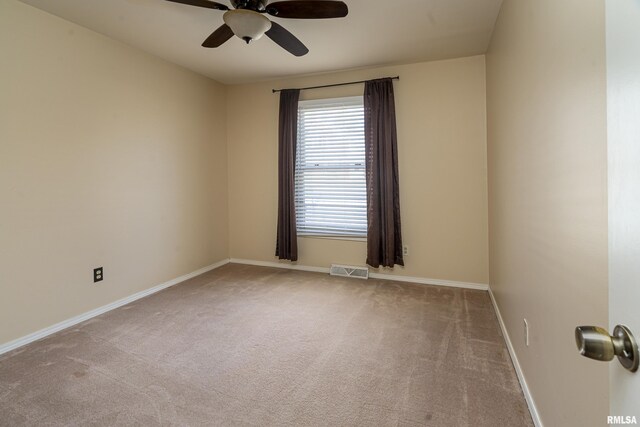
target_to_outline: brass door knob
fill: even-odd
[[[576,327],[575,332],[576,344],[581,355],[595,360],[604,361],[610,361],[616,356],[621,364],[627,369],[633,372],[637,371],[639,366],[640,358],[637,344],[633,335],[627,327],[622,325],[616,325],[612,336],[609,335],[607,330],[596,326],[582,326]]]

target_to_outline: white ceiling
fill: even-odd
[[[303,57],[295,57],[282,49],[266,37],[247,45],[236,36],[217,49],[201,48],[201,42],[222,23],[223,12],[157,0],[21,0],[26,3],[192,70],[226,84],[242,83],[291,76],[366,67],[460,57],[485,53],[503,0],[345,0],[349,8],[349,14],[346,18],[323,20],[305,20],[270,18],[284,26],[306,44],[311,52]],[[229,6],[229,0],[217,0]]]

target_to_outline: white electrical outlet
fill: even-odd
[[[525,344],[528,348],[529,344],[529,327],[527,319],[523,319],[524,323],[524,334]]]
[[[409,254],[409,247],[405,245],[404,247],[403,245],[403,256],[408,256]]]

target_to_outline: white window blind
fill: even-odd
[[[340,236],[365,237],[367,228],[365,168],[364,119],[363,97],[303,101],[299,102],[298,139],[296,162],[296,211],[298,235]]]

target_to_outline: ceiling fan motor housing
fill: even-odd
[[[231,0],[232,6],[237,9],[247,9],[256,11],[265,9],[268,0]]]

